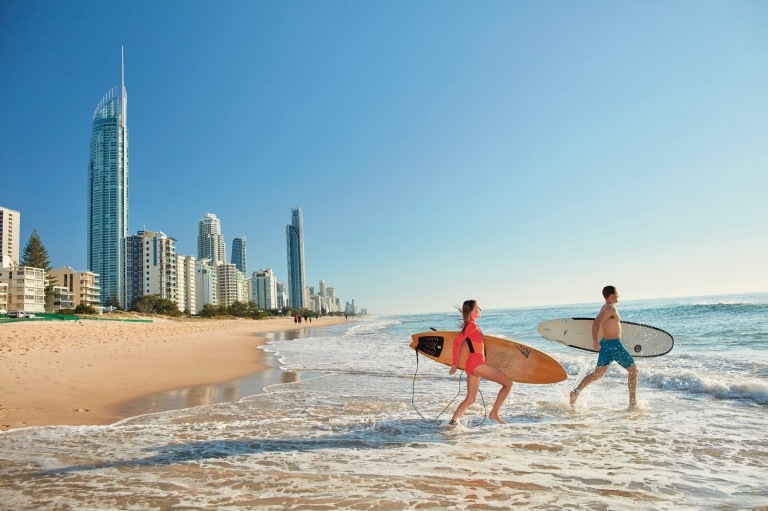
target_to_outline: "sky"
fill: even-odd
[[[598,302],[603,285],[616,285],[624,300],[768,291],[768,3],[759,1],[553,2],[309,2],[80,2],[0,1],[0,205],[20,211],[22,242],[37,229],[54,265],[86,269],[87,168],[93,111],[101,98],[121,81],[120,52],[124,46],[129,132],[129,231],[158,230],[177,239],[177,253],[196,255],[197,221],[210,212],[220,217],[229,259],[233,237],[246,236],[249,271],[271,266],[280,282],[287,281],[285,230],[292,206],[303,208],[307,285],[323,280],[343,299],[375,313],[442,312],[470,297],[491,308]]]

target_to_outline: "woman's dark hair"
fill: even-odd
[[[467,300],[463,302],[461,309],[456,305],[456,309],[460,311],[462,315],[463,321],[463,325],[462,332],[466,328],[469,323],[471,319],[470,314],[474,309],[477,303],[477,300]]]

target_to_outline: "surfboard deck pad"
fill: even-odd
[[[558,362],[548,355],[531,347],[512,341],[489,335],[485,335],[486,360],[488,364],[502,371],[514,381],[519,383],[542,384],[556,383],[565,380],[567,376],[566,372]],[[432,331],[413,334],[410,347],[431,359],[450,367],[452,363],[452,352],[453,342],[460,332],[453,331]],[[462,343],[459,355],[458,367],[463,370],[469,353],[467,343]]]

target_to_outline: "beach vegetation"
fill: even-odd
[[[114,307],[116,311],[117,310],[121,311],[123,310],[121,307],[119,299],[117,295],[117,293],[113,293],[111,297],[107,298],[106,302],[104,303],[105,307]]]
[[[96,314],[96,312],[95,308],[91,305],[90,304],[80,303],[75,307],[74,312],[76,314]]]
[[[256,319],[263,319],[269,317],[281,315],[281,311],[277,309],[260,309],[256,303],[252,301],[246,302],[235,302],[229,306],[219,305],[205,304],[198,315],[205,318],[224,317],[242,317]]]
[[[131,309],[133,311],[145,314],[152,314],[163,315],[173,317],[180,317],[182,313],[175,302],[162,297],[156,294],[144,295],[135,299]]]

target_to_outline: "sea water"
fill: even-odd
[[[413,332],[456,328],[457,313],[365,318],[362,322],[324,329],[324,335],[300,339],[273,339],[263,348],[280,359],[283,370],[323,375],[267,387],[263,393],[232,402],[139,416],[105,427],[37,427],[0,433],[0,509],[511,509],[767,509],[768,491],[768,294],[734,296],[618,303],[623,319],[664,329],[676,338],[672,353],[659,358],[639,358],[638,408],[629,410],[625,371],[613,363],[605,378],[585,390],[574,408],[567,404],[568,392],[595,365],[596,355],[564,347],[537,336],[536,325],[544,319],[594,316],[601,304],[484,311],[478,323],[485,333],[509,337],[550,354],[565,367],[569,379],[556,385],[515,385],[501,412],[506,426],[482,419],[496,395],[498,384],[482,383],[482,395],[455,429],[445,425],[463,393],[464,378],[449,376],[447,367],[419,357],[407,347]]]

